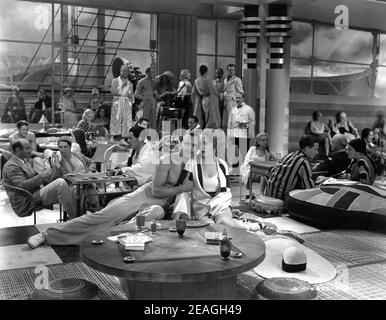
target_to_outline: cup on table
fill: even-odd
[[[186,219],[177,219],[176,222],[176,228],[178,235],[179,233],[180,238],[182,238],[185,231],[186,225]]]
[[[231,252],[232,243],[230,238],[225,238],[221,240],[220,245],[220,253],[223,259],[224,260],[228,260]]]
[[[141,214],[137,214],[136,219],[136,227],[137,231],[141,231],[144,228],[145,224],[145,217],[146,219],[145,215]]]
[[[111,175],[112,162],[113,161],[109,160],[105,162],[105,172],[109,175]]]

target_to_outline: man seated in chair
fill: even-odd
[[[16,125],[18,130],[19,131],[9,136],[9,141],[11,146],[16,140],[21,139],[25,139],[29,141],[31,148],[31,156],[34,157],[43,157],[43,153],[41,153],[37,152],[36,137],[34,133],[29,131],[29,124],[26,120],[22,120],[16,123]]]
[[[343,134],[335,134],[332,140],[332,151],[324,162],[317,165],[312,171],[326,171],[323,176],[330,177],[342,173],[342,171],[346,170],[350,164],[350,159],[349,159],[346,151],[346,147],[348,143],[346,136]]]
[[[8,185],[23,189],[29,192],[33,195],[33,201],[24,195],[18,192],[5,187],[13,209],[18,216],[22,217],[31,215],[35,206],[47,206],[57,203],[61,203],[65,211],[71,218],[75,217],[75,209],[71,190],[63,178],[54,179],[55,175],[51,169],[47,169],[38,174],[26,160],[30,157],[32,149],[28,140],[24,139],[17,139],[12,145],[13,156],[6,163],[3,170],[3,182]]]
[[[121,164],[121,168],[114,173],[122,172],[135,178],[140,186],[148,182],[155,173],[156,165],[158,161],[157,156],[152,147],[150,143],[146,141],[146,136],[142,134],[145,128],[139,126],[135,126],[129,129],[129,134],[127,139],[127,143],[132,150],[132,152],[126,163]]]

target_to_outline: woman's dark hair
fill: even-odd
[[[199,72],[202,77],[207,71],[208,73],[208,69],[206,65],[201,65],[199,68]]]
[[[59,138],[58,143],[57,141],[58,146],[60,142],[64,142],[68,144],[70,148],[72,146],[72,142],[71,137],[66,136],[62,136],[64,137]]]
[[[95,114],[95,118],[99,118],[100,116],[99,114],[101,110],[104,110],[105,114],[105,117],[109,118],[108,117],[108,112],[107,107],[106,107],[103,105],[101,105],[97,110]]]
[[[316,121],[319,115],[320,116],[321,116],[321,112],[316,110],[316,112],[315,110],[312,114],[312,117],[313,121]]]
[[[361,136],[362,140],[365,140],[369,135],[371,131],[373,131],[372,129],[368,128],[364,128],[361,133]]]
[[[366,143],[361,139],[359,138],[351,140],[348,144],[357,152],[366,153]]]

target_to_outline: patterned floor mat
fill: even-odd
[[[308,234],[303,234],[302,237],[307,241],[303,244],[314,250],[335,265],[346,265],[348,268],[356,266],[381,262],[386,262],[386,254],[379,248],[385,241],[385,236],[381,237],[373,236],[375,237],[366,236],[365,232],[356,234],[346,235],[346,231],[336,231],[330,232],[320,232]],[[367,241],[363,241],[364,238]]]

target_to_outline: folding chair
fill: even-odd
[[[44,209],[49,209],[53,210],[53,206],[51,205],[46,206],[42,205],[36,205],[34,199],[33,195],[28,191],[24,189],[13,186],[6,184],[3,181],[3,185],[8,195],[8,191],[13,191],[17,193],[19,193],[26,197],[31,204],[31,208],[24,217],[29,216],[33,213],[34,219],[34,225],[36,225],[36,212],[41,210]],[[60,204],[60,217],[59,221],[66,221],[66,216],[63,220],[62,217],[62,207]],[[32,213],[29,212],[32,211]]]

